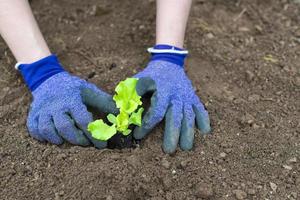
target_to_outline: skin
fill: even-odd
[[[33,15],[31,9],[27,0],[0,0],[0,33],[3,38],[9,47],[17,61],[23,63],[31,63],[41,59],[50,55],[50,51],[48,47]]]
[[[183,47],[186,26],[190,10],[192,2],[192,0],[157,0],[157,5],[156,28],[156,44],[166,44],[174,46],[181,48]]]

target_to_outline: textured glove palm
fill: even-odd
[[[40,141],[47,141],[56,144],[61,144],[64,140],[76,145],[88,146],[92,142],[97,148],[102,148],[106,147],[106,142],[98,141],[94,140],[86,130],[89,122],[93,121],[92,114],[87,109],[87,105],[95,108],[102,112],[108,113],[115,113],[117,112],[111,96],[99,90],[96,86],[74,76],[72,76],[66,72],[61,72],[51,77],[44,82],[36,89],[32,93],[34,98],[32,103],[30,109],[27,125],[30,135]]]
[[[40,141],[44,141],[56,144],[61,144],[65,141],[78,145],[86,146],[92,143],[98,148],[103,148],[107,146],[106,142],[95,141],[87,131],[87,124],[92,121],[92,114],[87,110],[87,106],[96,108],[98,111],[108,113],[116,113],[117,110],[111,96],[99,90],[96,86],[85,81],[64,71],[55,55],[51,55],[36,62],[29,64],[21,64],[17,67],[21,72],[27,85],[32,92],[33,96],[33,101],[30,107],[30,111],[27,121],[27,127],[31,136]]]
[[[193,145],[195,120],[198,127],[203,134],[210,133],[210,122],[208,114],[205,108],[195,93],[190,80],[186,75],[182,66],[170,62],[159,60],[155,60],[150,62],[146,68],[134,77],[140,78],[137,85],[137,90],[140,96],[152,91],[153,93],[151,100],[151,105],[148,111],[144,116],[141,127],[137,127],[134,131],[134,136],[136,139],[140,139],[147,135],[165,116],[165,131],[164,135],[163,148],[166,153],[173,153],[179,143],[182,150],[190,150]]]

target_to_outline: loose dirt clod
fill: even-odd
[[[188,163],[188,161],[186,160],[184,160],[180,162],[180,166],[183,170],[184,169],[187,167]]]
[[[170,162],[165,158],[164,157],[161,161],[161,164],[165,169],[169,169],[170,167]]]

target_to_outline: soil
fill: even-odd
[[[194,150],[186,153],[178,149],[175,155],[165,155],[161,149],[163,124],[157,127],[137,148],[119,150],[86,148],[65,144],[61,146],[40,143],[29,137],[25,125],[28,109],[32,98],[21,77],[13,68],[15,61],[4,42],[0,41],[0,143],[0,199],[101,199],[105,200],[124,199],[178,200],[211,199],[300,199],[300,14],[300,4],[286,0],[195,0],[189,21],[186,39],[186,46],[190,51],[186,69],[189,76],[210,113],[214,134],[202,137],[197,130]],[[145,49],[154,44],[155,30],[155,0],[138,1],[132,0],[92,0],[88,1],[76,0],[31,0],[32,7],[50,47],[57,54],[67,70],[98,85],[111,93],[117,83],[143,69],[149,57]]]

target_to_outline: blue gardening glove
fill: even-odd
[[[55,144],[61,144],[65,141],[77,145],[86,146],[92,144],[99,148],[103,148],[107,146],[106,142],[98,141],[92,138],[86,129],[89,122],[93,121],[92,114],[87,110],[87,106],[93,107],[100,112],[111,113],[116,113],[117,110],[111,96],[98,89],[96,86],[68,73],[64,71],[55,55],[51,55],[36,62],[31,64],[20,64],[18,67],[33,95],[33,101],[31,105],[29,115],[27,121],[27,125],[30,135],[37,140],[48,142]]]
[[[190,150],[193,146],[195,120],[198,127],[203,134],[209,133],[211,129],[208,113],[196,94],[194,90],[191,82],[185,73],[183,66],[187,51],[174,47],[166,45],[158,45],[148,50],[152,53],[152,57],[151,61],[143,71],[134,76],[140,79],[137,84],[137,91],[140,96],[150,92],[153,93],[150,107],[143,119],[141,127],[136,127],[134,131],[134,137],[137,139],[141,139],[145,136],[165,117],[165,131],[163,141],[163,150],[167,153],[171,153],[175,152],[178,142],[182,150]]]

